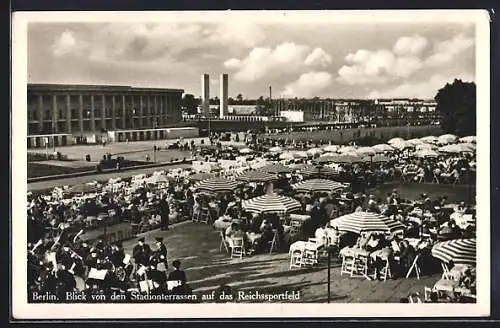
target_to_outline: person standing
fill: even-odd
[[[141,264],[142,265],[147,267],[149,265],[149,261],[151,254],[151,249],[149,245],[145,243],[145,239],[146,238],[142,237],[138,239],[138,243],[133,249],[133,257],[138,268]]]
[[[166,274],[168,267],[167,257],[168,253],[166,246],[163,242],[163,237],[156,237],[156,243],[157,249],[155,252],[155,256],[158,262],[159,266],[159,270],[165,273]]]
[[[160,209],[161,223],[161,230],[163,231],[165,230],[169,230],[169,221],[170,209],[169,204],[165,195],[161,200],[159,204]]]

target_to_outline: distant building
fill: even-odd
[[[30,84],[27,89],[28,131],[28,147],[43,147],[48,142],[52,142],[58,145],[70,144],[84,140],[92,140],[107,135],[107,131],[151,129],[165,127],[182,121],[181,101],[184,90],[180,89],[141,88],[126,86],[94,85],[31,84]]]
[[[304,112],[302,111],[294,111],[288,110],[286,111],[281,111],[279,112],[279,116],[285,119],[286,121],[291,122],[304,122]]]

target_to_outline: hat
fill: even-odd
[[[162,242],[164,238],[162,237],[157,237],[155,238],[157,242]]]
[[[145,237],[142,237],[137,239],[139,240],[137,241],[141,242],[145,242]]]

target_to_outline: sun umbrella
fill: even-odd
[[[343,155],[340,155],[332,161],[335,163],[342,163],[349,164],[362,162],[362,158],[356,155],[346,154]]]
[[[168,178],[164,175],[154,175],[147,179],[147,183],[154,184],[166,183],[168,182]]]
[[[307,149],[307,154],[311,155],[312,156],[319,154],[321,154],[325,151],[323,149],[319,148],[312,148],[308,150]]]
[[[296,157],[294,153],[292,152],[283,152],[285,153],[280,154],[279,159],[282,160],[286,160],[295,159]]]
[[[326,157],[330,156],[331,157],[337,156],[340,154],[333,152],[326,152],[328,153],[324,153],[319,156],[322,157]]]
[[[339,147],[336,145],[326,145],[328,146],[324,146],[323,149],[326,152],[334,152],[334,153],[338,151]]]
[[[421,141],[425,143],[436,143],[440,140],[435,136],[428,136],[420,138]]]
[[[450,134],[443,134],[445,135],[441,135],[438,139],[438,143],[443,144],[448,144],[456,142],[458,138],[456,135]]]
[[[363,232],[379,232],[383,233],[388,232],[393,233],[404,230],[404,226],[397,221],[393,220],[386,216],[377,213],[365,212],[353,212],[353,213],[345,215],[330,221],[330,225],[338,227],[342,231],[350,231],[359,234]]]
[[[414,156],[419,158],[434,157],[438,157],[439,155],[437,152],[431,149],[422,149],[424,150],[417,151],[414,155]]]
[[[406,142],[411,144],[415,146],[419,145],[423,143],[423,141],[419,140],[421,139],[415,138],[413,139],[407,140]]]
[[[331,154],[327,156],[321,156],[313,161],[319,164],[326,163],[332,163],[339,158],[340,155],[338,154]]]
[[[453,144],[444,146],[439,148],[440,153],[441,152],[450,153],[456,153],[471,152],[475,151],[475,147],[473,144],[461,143],[459,144]]]
[[[240,175],[236,177],[237,180],[247,182],[264,182],[271,181],[277,179],[277,175],[269,173],[259,169],[256,170],[250,171],[245,172]]]
[[[195,184],[194,188],[198,191],[216,192],[229,192],[233,191],[239,187],[239,182],[222,178],[210,178],[212,179],[203,180]]]
[[[249,154],[253,152],[253,150],[249,148],[243,148],[238,151],[242,154]]]
[[[370,147],[361,147],[356,150],[356,154],[362,156],[367,156],[374,155],[377,153]]]
[[[428,143],[423,143],[421,144],[415,146],[415,147],[417,151],[424,150],[436,150],[439,148],[436,145]]]
[[[397,149],[402,150],[410,148],[414,148],[415,146],[413,144],[403,141],[403,142],[392,144],[393,147]]]
[[[344,189],[346,187],[342,184],[334,181],[323,179],[312,179],[306,180],[292,185],[292,188],[299,192],[311,193],[312,192],[332,192]]]
[[[376,154],[378,155],[362,157],[363,162],[369,162],[378,163],[389,162],[391,159],[389,157],[382,155]]]
[[[476,239],[454,239],[452,240],[446,241],[435,244],[431,251],[432,255],[446,263],[453,261],[454,264],[475,265],[476,263]]]
[[[270,151],[268,152],[279,153],[283,151],[281,147],[277,146],[276,147],[272,147],[268,150]]]
[[[395,138],[390,139],[387,143],[391,145],[394,145],[395,144],[404,142],[404,139],[402,138],[397,137]]]
[[[338,152],[343,154],[350,153],[354,153],[356,152],[356,148],[352,146],[345,146],[347,147],[343,147],[338,150]]]
[[[371,147],[376,153],[380,153],[392,151],[395,149],[393,147],[387,144],[379,144]]]
[[[256,213],[274,213],[285,214],[297,211],[299,211],[302,207],[301,203],[293,198],[275,194],[265,194],[267,195],[260,196],[247,200],[243,200],[241,205],[244,210],[249,212]]]
[[[476,143],[476,136],[467,136],[459,139],[460,142],[469,143]]]
[[[268,164],[260,168],[259,170],[269,173],[276,173],[274,174],[281,173],[291,173],[293,170],[290,168],[281,164],[277,163],[270,163],[272,164]]]
[[[306,176],[315,176],[320,177],[331,176],[336,174],[336,171],[331,168],[320,165],[316,166],[314,165],[307,164],[296,167],[300,173]]]
[[[305,151],[295,151],[294,154],[295,158],[308,158],[309,156],[309,154]]]

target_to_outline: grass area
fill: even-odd
[[[82,172],[88,172],[95,171],[95,168],[91,167],[69,167],[54,165],[47,163],[39,163],[27,162],[27,177],[30,178],[46,176],[66,174],[70,174]]]

